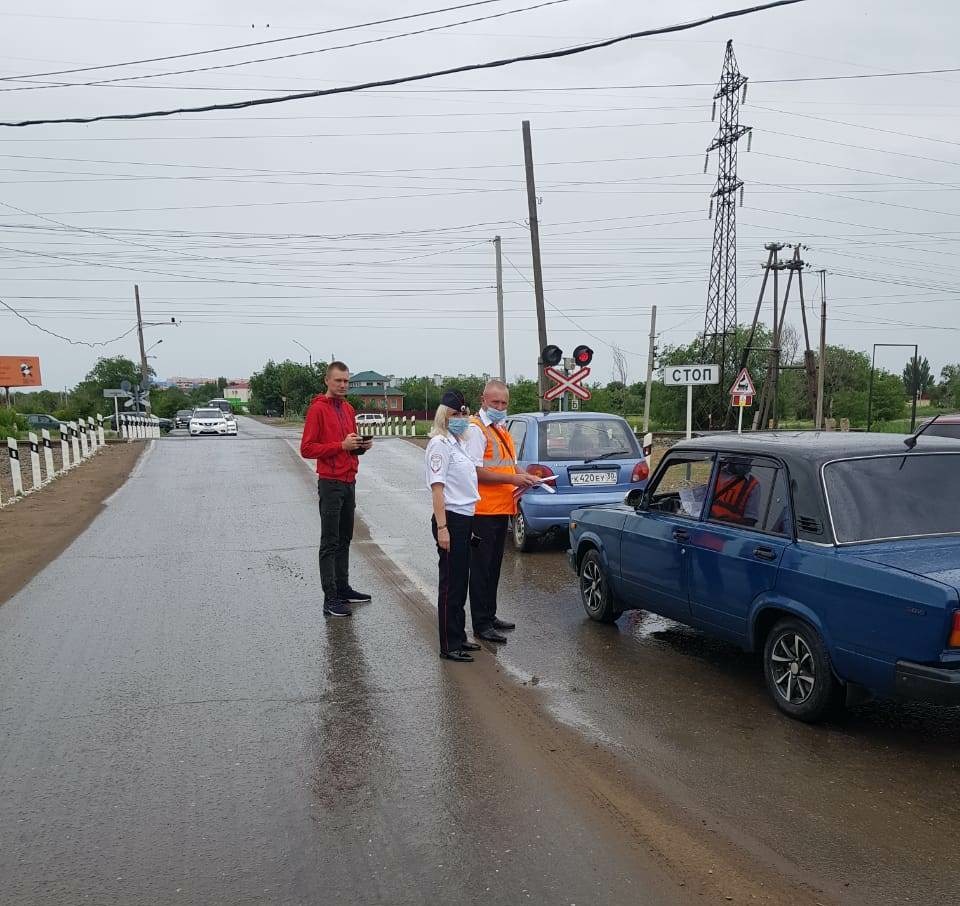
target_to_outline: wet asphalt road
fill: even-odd
[[[501,615],[518,623],[518,629],[493,656],[522,682],[536,682],[554,716],[618,756],[626,782],[652,789],[714,831],[789,876],[806,881],[844,902],[881,903],[947,902],[956,899],[952,842],[960,838],[960,811],[954,791],[960,778],[960,710],[881,702],[861,705],[833,724],[810,727],[780,716],[766,694],[758,658],[650,614],[628,613],[612,628],[587,620],[560,544],[527,554],[508,552],[501,582]],[[429,508],[420,489],[422,452],[408,443],[387,440],[365,459],[358,500],[372,535],[413,580],[429,588],[433,580],[433,562],[423,556]]]
[[[315,559],[318,528],[314,484],[278,431],[243,420],[239,439],[170,437],[154,444],[102,515],[68,550],[0,610],[0,904],[190,904],[684,903],[681,889],[654,858],[620,831],[603,808],[563,784],[508,714],[436,656],[435,623],[402,596],[408,584],[361,532],[355,547],[353,583],[378,597],[349,620],[325,621],[320,614]]]
[[[953,899],[953,848],[960,826],[953,793],[959,775],[960,713],[878,702],[859,707],[841,723],[811,728],[780,717],[767,698],[756,659],[650,615],[626,614],[615,628],[587,621],[560,548],[506,556],[501,613],[520,625],[508,644],[471,665],[444,665],[435,658],[435,623],[409,599],[436,594],[421,450],[400,439],[383,439],[363,460],[357,502],[368,532],[354,545],[354,584],[378,594],[349,621],[324,622],[317,609],[315,490],[293,451],[297,435],[243,420],[240,439],[167,438],[157,443],[96,523],[0,613],[0,903],[663,903],[692,901],[671,872],[608,816],[628,814],[627,799],[638,791],[667,814],[700,829],[704,850],[744,852],[756,866],[823,890],[820,900],[862,903],[946,902]],[[484,697],[485,670],[498,668],[589,752],[611,779],[603,810],[596,795],[577,796],[576,759],[566,785],[549,765],[554,742],[537,748],[515,724],[536,715]]]

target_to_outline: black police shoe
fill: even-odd
[[[480,639],[485,641],[499,643],[505,643],[508,641],[506,636],[503,635],[494,629],[490,628],[479,632],[475,632],[475,636]]]
[[[459,662],[473,662],[474,658],[469,654],[461,650],[455,650],[457,651],[444,652],[440,652],[440,658]]]
[[[338,598],[342,601],[355,604],[360,603],[367,603],[372,600],[372,596],[368,594],[358,591],[347,585],[345,588],[338,590]]]

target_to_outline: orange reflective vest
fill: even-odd
[[[752,494],[758,486],[759,482],[751,476],[747,477],[736,476],[725,480],[722,475],[717,481],[717,486],[710,512],[711,518],[742,524],[746,523],[746,508]]]
[[[491,471],[512,474],[516,473],[516,452],[511,436],[505,430],[485,425],[479,416],[474,416],[469,420],[484,433],[487,442],[482,467]],[[515,515],[517,511],[516,501],[514,496],[515,486],[511,484],[479,482],[480,501],[476,505],[475,515]]]

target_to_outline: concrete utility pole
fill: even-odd
[[[534,286],[538,331],[537,371],[538,383],[538,394],[541,410],[549,411],[549,402],[544,399],[545,385],[541,352],[547,343],[539,231],[537,212],[537,199],[534,176],[530,123],[524,119],[522,127],[530,236],[531,240]]]
[[[144,403],[146,411],[149,412],[151,407],[149,393],[150,384],[143,332],[143,326],[140,300],[139,287],[135,284],[134,288],[135,292],[135,297],[137,321],[141,366],[141,390],[144,394]],[[139,403],[136,410],[139,411]]]
[[[506,381],[505,364],[504,313],[502,267],[501,238],[498,234],[493,240],[495,252],[496,278],[496,289],[498,324],[498,347],[499,377],[501,381]]]
[[[825,287],[825,269],[819,269],[821,284],[821,314],[819,356],[819,365],[817,375],[816,417],[815,426],[817,430],[823,430],[824,422],[824,393],[826,358],[826,325],[827,321]]]
[[[648,358],[643,421],[643,434],[649,430],[650,409],[651,405],[652,383],[654,369],[656,342],[656,328],[657,306],[653,304],[651,312],[651,323],[649,341]]]

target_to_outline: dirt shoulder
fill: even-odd
[[[4,603],[69,546],[72,541],[86,529],[103,508],[105,500],[124,483],[145,447],[144,443],[110,444],[94,457],[42,489],[0,510],[0,536],[8,541],[0,546],[0,606]]]

